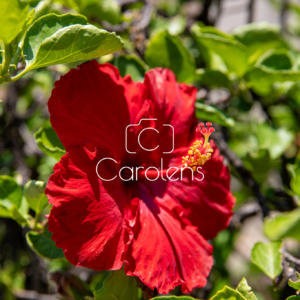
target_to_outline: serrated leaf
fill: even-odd
[[[135,278],[131,276],[127,276],[122,269],[117,271],[112,271],[111,275],[104,281],[102,289],[94,292],[94,300],[139,300],[139,288],[137,287],[137,283]],[[87,300],[92,298],[86,297]]]
[[[145,69],[145,64],[137,57],[133,55],[126,55],[124,56],[119,56],[114,58],[112,62],[119,70],[121,76],[123,77],[126,75],[130,75],[133,81],[141,81],[141,83],[144,79]]]
[[[22,29],[26,21],[29,9],[28,1],[12,0],[0,0],[0,40],[5,44],[9,44],[15,39]]]
[[[31,249],[37,253],[40,256],[46,259],[52,260],[59,259],[63,258],[64,256],[63,250],[55,246],[55,242],[51,239],[52,233],[49,232],[47,227],[44,232],[40,233],[33,231],[31,231],[26,234],[26,238],[27,242]]]
[[[300,224],[300,207],[290,212],[281,213],[273,217],[267,217],[264,222],[264,231],[266,235],[269,239],[276,240],[288,237],[293,238],[300,241],[300,230],[299,232]]]
[[[229,117],[221,110],[213,106],[207,105],[196,101],[195,105],[196,111],[196,115],[197,119],[205,121],[209,121],[214,123],[214,122],[226,127],[230,127],[234,126],[235,123],[233,119]]]
[[[246,71],[248,67],[248,59],[247,48],[242,44],[238,41],[232,37],[221,32],[213,27],[201,27],[197,25],[193,25],[192,30],[193,36],[196,42],[200,49],[200,51],[203,46],[206,49],[209,55],[215,54],[219,56],[225,64],[227,68],[229,73],[234,73],[238,76],[242,76]]]
[[[52,14],[48,14],[41,17],[34,22],[29,29],[26,34],[24,41],[24,45],[23,49],[26,62],[26,65],[30,65],[33,64],[40,46],[46,39],[50,37],[54,34],[59,30],[66,27],[77,24],[87,25],[87,20],[84,16],[78,15],[69,14],[59,15]]]
[[[24,195],[30,208],[32,209],[39,215],[42,211],[48,204],[48,200],[46,195],[45,194],[46,183],[39,181],[32,180],[32,181],[27,182],[24,187]]]
[[[0,175],[0,217],[6,217],[10,218],[11,214],[10,210],[13,205],[17,207],[17,208],[20,207],[21,202],[22,198],[22,189],[13,178],[8,176],[2,175]]]
[[[151,69],[157,67],[167,68],[171,69],[175,74],[179,82],[190,82],[194,79],[195,75],[195,63],[194,59],[188,50],[183,44],[179,37],[170,35],[167,31],[161,31],[151,38],[150,42],[147,48],[145,55],[145,60]]]
[[[74,62],[80,60],[87,60],[111,53],[121,49],[123,44],[122,40],[114,33],[110,33],[104,30],[101,30],[91,25],[86,25],[86,19],[82,16],[67,14],[60,16],[52,14],[40,18],[33,24],[25,36],[24,45],[24,52],[26,64],[25,72],[34,69],[46,66]]]
[[[274,241],[268,244],[265,244],[261,242],[256,243],[252,250],[251,257],[252,262],[259,268],[269,277],[273,280],[282,272],[282,265],[281,267],[282,260],[282,256],[280,252],[282,245],[282,241]]]
[[[246,300],[239,292],[227,286],[225,286],[222,290],[217,292],[217,294],[213,296],[210,300]]]
[[[238,285],[237,289],[236,289],[245,299],[250,300],[257,300],[257,299],[252,290],[252,289],[248,284],[246,279],[244,277]]]
[[[290,279],[289,278],[288,285],[293,288],[297,291],[300,291],[300,275],[297,271],[296,273],[297,279],[296,281],[293,281]]]
[[[35,140],[38,146],[45,154],[54,158],[59,161],[62,155],[64,155],[66,152],[64,147],[60,141],[56,133],[53,129],[49,120],[47,121],[46,121],[44,125],[34,134]]]

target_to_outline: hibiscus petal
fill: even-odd
[[[59,138],[68,151],[70,146],[83,145],[88,142],[92,143],[96,146],[105,147],[109,147],[114,151],[115,155],[121,159],[126,154],[125,147],[125,132],[126,126],[134,122],[137,113],[143,104],[144,100],[143,92],[144,88],[143,84],[133,82],[130,77],[121,78],[118,69],[109,64],[100,65],[95,60],[81,65],[77,69],[73,69],[59,80],[55,83],[55,87],[49,100],[48,105],[51,123]]]
[[[232,210],[235,203],[235,199],[230,190],[230,174],[228,168],[223,162],[223,158],[220,154],[219,150],[211,140],[211,145],[214,150],[213,154],[210,160],[205,163],[200,170],[204,175],[194,172],[194,180],[191,180],[191,173],[188,169],[183,174],[183,180],[173,181],[168,181],[167,187],[162,181],[151,182],[147,183],[155,195],[160,195],[164,190],[164,201],[165,205],[171,205],[165,200],[168,198],[174,199],[176,203],[182,206],[184,210],[184,217],[193,225],[197,227],[200,234],[207,240],[216,236],[218,232],[226,228],[230,221],[233,213]],[[182,160],[180,156],[170,161],[168,167],[180,165]],[[177,149],[176,154],[181,154],[188,148]],[[195,180],[197,178],[203,181]]]
[[[210,271],[213,262],[212,255],[212,248],[197,231],[195,227],[183,223],[175,210],[172,211],[159,205],[150,193],[152,192],[144,185],[140,185],[139,191],[135,191],[141,196],[138,223],[133,227],[134,237],[132,243],[129,247],[125,258],[127,262],[125,269],[126,274],[137,276],[147,285],[152,289],[157,288],[159,293],[167,293],[178,285],[182,285],[183,292],[189,292],[196,287],[203,287],[206,283],[206,279]]]
[[[53,206],[49,218],[49,231],[53,233],[52,238],[58,247],[63,249],[66,257],[71,263],[77,266],[84,266],[96,270],[121,269],[123,262],[121,257],[132,237],[129,225],[135,224],[135,219],[137,208],[136,199],[131,200],[131,194],[120,179],[104,182],[97,177],[95,166],[103,156],[106,150],[98,151],[91,145],[89,145],[70,148],[68,152],[55,167],[55,172],[50,178],[46,190],[49,201]],[[104,168],[107,178],[112,178],[118,170],[111,168]]]

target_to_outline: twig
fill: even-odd
[[[256,202],[249,202],[245,204],[239,209],[234,214],[230,225],[235,227],[236,228],[240,226],[242,222],[246,220],[248,218],[256,215],[260,213],[261,211],[260,205]]]
[[[285,250],[286,249],[282,249],[281,251],[284,258],[288,261],[296,265],[296,266],[300,267],[300,259],[296,258]]]
[[[97,19],[92,19],[95,21],[99,23],[107,30],[111,32],[114,32],[118,33],[123,32],[129,28],[129,22],[124,22],[120,24],[114,25],[111,24],[105,21],[101,21]]]
[[[254,12],[255,4],[255,0],[249,0],[248,11],[248,19],[247,23],[252,23],[254,20]]]
[[[242,179],[246,184],[248,186],[251,188],[255,195],[261,208],[263,216],[264,217],[268,216],[269,212],[269,208],[268,208],[265,197],[262,194],[260,190],[259,184],[255,181],[250,172],[250,171],[245,168],[241,159],[237,157],[235,153],[230,149],[220,133],[217,132],[212,135],[213,141],[214,139],[217,144],[222,154],[228,159],[230,163],[236,170]]]
[[[200,16],[199,14],[198,20],[203,22],[206,25],[212,25],[212,22],[210,21],[209,14],[210,8],[212,4],[213,1],[211,0],[204,0],[203,6]]]
[[[281,9],[280,20],[281,28],[282,32],[285,32],[286,30],[287,12],[288,10],[289,0],[282,0],[282,5]]]

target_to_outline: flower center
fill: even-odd
[[[204,127],[204,123],[200,123],[197,128],[196,131],[202,133],[205,139],[204,142],[198,140],[193,143],[193,145],[188,152],[188,156],[182,157],[182,164],[186,167],[191,167],[195,172],[197,168],[197,167],[203,165],[210,159],[213,152],[213,148],[212,150],[209,141],[208,143],[209,137],[215,130],[212,126],[212,123],[208,122],[206,124],[207,128]]]

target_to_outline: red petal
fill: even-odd
[[[230,174],[228,168],[223,162],[223,158],[220,154],[219,150],[215,145],[213,141],[209,141],[214,151],[210,160],[203,165],[201,171],[204,175],[203,181],[190,180],[191,176],[189,170],[184,173],[183,180],[168,182],[168,186],[164,187],[166,197],[170,197],[175,200],[184,208],[184,217],[188,219],[191,224],[197,227],[200,234],[207,240],[216,236],[218,232],[226,228],[231,220],[232,212],[235,203],[235,199],[230,190]],[[181,165],[181,156],[171,160],[168,167]],[[176,150],[175,154],[182,155],[187,152],[188,148],[182,148]],[[202,179],[203,176],[199,173],[195,173],[198,179]],[[152,190],[159,190],[159,187],[152,184]]]
[[[49,231],[53,232],[52,238],[58,247],[63,249],[66,257],[71,263],[77,266],[84,266],[96,270],[118,269],[122,267],[121,255],[131,241],[132,235],[129,225],[135,224],[135,219],[137,208],[137,203],[135,199],[130,201],[131,197],[130,193],[123,183],[118,179],[108,182],[102,182],[96,174],[95,167],[97,163],[103,156],[91,145],[70,148],[68,152],[55,167],[55,173],[51,176],[47,185],[46,193],[53,206],[49,219]],[[107,178],[112,178],[117,171],[109,167],[106,172]],[[102,155],[106,151],[102,148]]]
[[[213,262],[212,255],[212,246],[207,243],[198,232],[196,228],[183,223],[175,208],[174,210],[160,206],[152,196],[146,186],[140,185],[139,193],[141,197],[138,224],[133,228],[134,236],[132,243],[129,247],[125,258],[127,262],[125,269],[126,274],[137,276],[147,285],[152,289],[157,288],[159,293],[167,293],[176,286],[181,285],[184,292],[189,292],[196,287],[203,287],[206,283],[206,279],[210,271]]]
[[[143,104],[143,92],[144,88],[143,84],[133,82],[128,76],[124,78],[119,76],[119,71],[113,66],[109,64],[100,65],[95,61],[91,61],[80,66],[76,69],[72,70],[55,83],[55,86],[48,104],[51,123],[53,127],[64,146],[68,149],[70,146],[83,145],[88,142],[92,142],[95,146],[106,147],[110,147],[114,152],[117,157],[121,158],[126,154],[125,149],[125,129],[127,125],[135,122],[135,118],[137,113]]]

